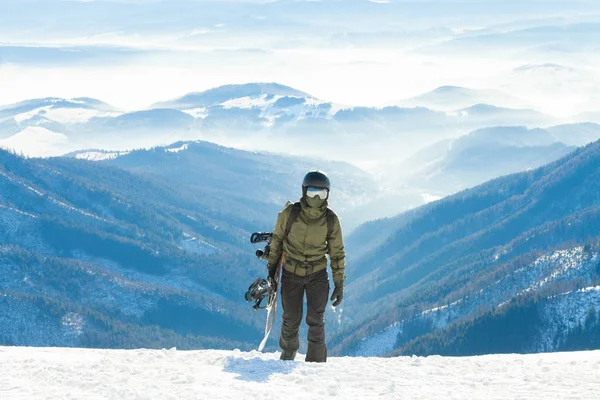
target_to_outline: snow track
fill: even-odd
[[[0,399],[106,398],[117,399],[147,398],[164,399],[238,399],[250,397],[264,399],[321,399],[330,398],[353,399],[467,399],[536,399],[559,398],[596,399],[600,390],[600,351],[525,355],[498,355],[458,358],[435,357],[363,358],[330,358],[327,364],[279,361],[277,353],[264,354],[256,352],[245,353],[238,351],[106,350],[0,347]]]

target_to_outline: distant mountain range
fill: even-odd
[[[276,96],[280,99],[289,97],[299,99],[313,98],[308,94],[303,92],[286,86],[275,83],[250,83],[242,85],[227,85],[207,90],[202,92],[190,93],[180,98],[170,101],[155,104],[150,108],[168,108],[182,110],[187,110],[205,107],[209,107],[224,103],[235,107],[234,101],[238,101],[238,106],[250,105],[251,99],[269,97],[267,101],[271,100]],[[285,100],[279,103],[280,106],[285,104]],[[244,99],[249,103],[241,104]]]
[[[379,190],[369,203],[353,200],[342,208],[354,210],[363,217],[350,222],[350,227],[367,220],[389,216],[500,175],[538,166],[562,156],[572,149],[567,146],[597,139],[594,126],[590,124],[590,133],[578,127],[576,132],[565,126],[562,134],[553,134],[556,142],[551,149],[537,148],[519,148],[523,156],[506,163],[507,157],[515,151],[504,147],[496,149],[490,142],[485,153],[478,156],[491,160],[489,168],[479,169],[470,157],[477,157],[477,148],[469,144],[472,154],[463,160],[467,150],[445,154],[444,164],[434,163],[429,154],[432,146],[439,148],[439,140],[453,140],[474,130],[498,126],[551,126],[555,119],[532,110],[503,108],[479,103],[485,101],[507,104],[515,99],[501,92],[447,86],[410,100],[412,107],[391,106],[378,108],[344,106],[320,100],[304,92],[275,83],[253,83],[242,85],[227,85],[153,105],[153,109],[130,112],[122,112],[103,102],[86,98],[67,100],[52,98],[28,101],[0,108],[0,146],[31,156],[54,156],[86,149],[103,149],[114,155],[137,149],[171,145],[176,142],[202,139],[231,147],[316,157],[325,160],[344,160],[381,175],[383,190]],[[99,152],[85,152],[90,157],[106,158]],[[512,128],[505,128],[501,137]],[[466,139],[456,143],[473,141]]]
[[[549,52],[566,53],[593,51],[598,50],[598,43],[592,38],[600,33],[600,24],[594,20],[573,23],[549,24],[505,30],[482,30],[433,45],[425,46],[419,50],[426,54],[472,54],[476,52],[483,56],[492,52],[503,51],[507,56],[527,53],[532,55],[545,54]]]
[[[531,106],[521,99],[507,94],[497,90],[473,89],[463,87],[451,86],[443,86],[437,88],[430,92],[407,99],[398,101],[393,104],[406,107],[424,107],[436,110],[449,112],[470,107],[477,104],[488,104],[515,109],[530,108]]]
[[[505,352],[529,352],[592,348],[599,348],[590,338],[600,321],[595,308],[599,303],[600,270],[597,265],[600,254],[600,142],[595,142],[543,167],[497,179],[395,217],[365,224],[348,237],[347,246],[351,254],[348,264],[357,266],[348,270],[349,281],[344,315],[350,316],[338,329],[334,351],[343,354],[382,355],[387,354],[445,354],[460,355]]]
[[[254,83],[242,85],[228,85],[197,93],[191,93],[180,98],[156,104],[149,110],[123,113],[104,103],[90,99],[48,99],[32,100],[0,108],[0,145],[32,155],[50,155],[88,148],[108,148],[121,150],[166,145],[181,140],[201,139],[235,147],[293,153],[360,162],[403,157],[440,139],[457,137],[476,129],[499,125],[549,126],[558,121],[554,118],[531,110],[502,108],[491,104],[480,104],[483,100],[505,104],[509,96],[494,91],[479,91],[462,88],[441,88],[408,103],[419,107],[390,106],[381,108],[351,107],[320,100],[306,93],[276,83]],[[45,146],[36,146],[31,138],[34,133],[40,135],[31,129],[42,128],[60,135],[45,154]]]
[[[538,128],[530,129],[522,126],[485,128],[470,133],[457,139],[441,141],[416,153],[400,164],[390,166],[389,175],[395,174],[398,181],[402,184],[425,193],[443,193],[450,194],[500,176],[535,168],[556,160],[574,150],[576,146],[581,146],[600,139],[600,125],[592,123],[583,123],[556,126],[543,129]]]
[[[330,173],[335,184],[332,200],[332,205],[342,217],[347,232],[366,221],[393,215],[499,176],[535,168],[555,160],[576,149],[563,143],[584,144],[600,138],[600,126],[593,124],[574,124],[541,129],[529,129],[522,127],[506,127],[482,129],[455,140],[442,141],[419,152],[399,165],[390,165],[383,183],[370,174],[344,163],[296,157],[247,152],[196,141],[175,143],[169,146],[137,151],[82,151],[69,154],[74,157],[100,161],[137,173],[147,174],[181,184],[194,191],[215,190],[234,203],[231,207],[243,210],[256,203],[257,199],[279,205],[298,194],[297,183],[309,168],[320,168]],[[273,179],[266,193],[262,184],[246,179],[249,170]],[[218,172],[207,175],[206,170]],[[289,193],[286,198],[280,193]],[[397,182],[395,187],[389,182]]]

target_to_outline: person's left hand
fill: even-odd
[[[336,307],[341,304],[344,296],[343,295],[343,282],[342,282],[335,284],[335,287],[331,297],[330,300],[333,301],[333,307]]]

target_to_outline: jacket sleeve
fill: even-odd
[[[283,248],[283,240],[288,218],[290,213],[287,207],[280,212],[279,212],[276,223],[273,233],[267,265],[268,270],[271,270],[277,268],[280,259],[282,255]]]
[[[333,280],[335,285],[342,283],[346,279],[345,270],[345,253],[341,225],[338,217],[335,214],[332,232],[328,244]]]

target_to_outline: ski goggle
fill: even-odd
[[[315,198],[318,197],[322,200],[323,200],[327,199],[328,195],[328,190],[323,188],[311,187],[307,187],[306,195],[311,198]]]

